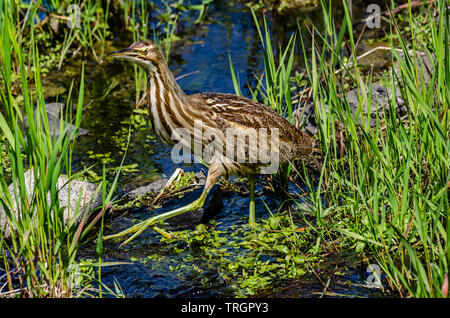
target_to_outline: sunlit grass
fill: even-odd
[[[309,194],[308,211],[299,206],[305,221],[318,235],[316,247],[333,237],[344,243],[343,248],[354,248],[357,253],[363,253],[370,262],[378,264],[387,277],[389,287],[403,296],[426,297],[442,297],[442,287],[447,274],[450,254],[449,204],[448,189],[450,184],[449,171],[449,124],[448,108],[450,97],[450,32],[448,8],[445,1],[438,1],[429,8],[429,18],[435,8],[440,14],[439,24],[430,18],[427,26],[418,26],[410,7],[406,14],[412,35],[404,37],[394,18],[389,37],[392,64],[398,63],[399,72],[392,71],[385,79],[393,94],[386,109],[364,111],[364,104],[372,105],[373,70],[366,74],[359,68],[353,26],[346,1],[341,1],[346,12],[338,30],[329,4],[322,0],[324,27],[312,30],[299,26],[299,41],[306,67],[318,131],[317,137],[322,155],[322,166],[316,179],[310,176],[306,169],[296,168],[295,173],[306,184]],[[269,105],[291,120],[293,109],[290,99],[292,60],[295,42],[293,36],[285,49],[280,48],[276,61],[267,24],[263,19],[263,32],[254,13],[253,15],[264,52],[264,84],[259,78],[256,89],[250,89],[252,97]],[[346,97],[349,86],[357,89],[358,106],[352,114]],[[409,113],[402,117],[397,112],[397,97],[405,99]],[[425,56],[433,63],[430,81],[425,80],[423,60]],[[237,94],[241,94],[240,83],[230,59],[232,79]],[[312,47],[305,47],[302,34],[312,32]],[[420,31],[430,35],[424,43],[412,39]],[[371,112],[377,113],[377,124],[371,127]],[[352,57],[348,60],[344,59],[343,46],[351,49],[344,55]],[[305,216],[314,214],[314,222]]]
[[[435,25],[432,18],[426,27],[430,36],[425,44],[401,36],[402,32],[394,22],[391,29],[392,62],[398,61],[400,73],[389,73],[388,85],[394,93],[398,87],[409,111],[405,117],[400,117],[396,108],[396,95],[392,97],[388,110],[381,110],[375,127],[369,127],[370,116],[363,112],[364,103],[371,105],[373,75],[363,76],[358,67],[348,68],[344,79],[337,75],[337,67],[346,68],[340,53],[344,38],[349,42],[356,66],[356,50],[350,16],[347,9],[340,34],[336,30],[333,19],[327,10],[323,10],[327,28],[322,36],[316,37],[312,48],[303,48],[313,95],[320,145],[324,160],[318,187],[307,180],[309,191],[312,195],[317,222],[317,230],[326,240],[325,231],[332,231],[338,237],[344,235],[363,244],[358,246],[368,258],[376,261],[387,276],[389,286],[403,296],[426,297],[443,297],[441,288],[448,270],[448,263],[450,255],[449,202],[448,192],[449,182],[449,123],[450,41],[449,11],[445,1],[439,1],[433,6],[440,14],[439,23]],[[349,111],[345,90],[340,85],[345,80],[357,88],[359,104],[355,116]],[[425,54],[433,63],[432,77],[427,83],[424,77],[421,54]],[[413,30],[419,29],[410,10],[409,23]],[[395,44],[403,54],[398,53]]]
[[[60,176],[67,174],[70,197],[70,183],[85,171],[72,175],[71,162],[72,154],[81,121],[84,102],[84,70],[82,69],[75,114],[72,115],[72,105],[68,104],[65,112],[61,112],[59,127],[55,127],[59,134],[53,134],[49,127],[44,96],[45,90],[42,86],[39,54],[32,32],[29,45],[30,51],[26,52],[17,39],[21,38],[20,31],[13,22],[17,13],[8,2],[0,2],[2,17],[0,21],[1,88],[0,132],[4,136],[0,156],[8,156],[9,169],[0,168],[0,204],[9,222],[10,238],[5,239],[4,232],[0,233],[1,256],[6,274],[8,295],[12,296],[39,297],[63,297],[78,296],[84,291],[73,287],[71,274],[76,263],[77,251],[83,239],[96,222],[103,220],[104,213],[108,208],[117,180],[117,176],[108,193],[105,178],[99,185],[93,197],[100,192],[103,198],[103,206],[95,212],[93,220],[87,220],[88,209],[81,209],[81,193],[77,200],[77,205],[72,217],[65,222],[64,215],[67,207],[60,205],[58,183]],[[12,93],[12,84],[15,76],[20,76],[20,100]],[[31,187],[25,180],[25,173],[28,169],[35,182]],[[30,89],[29,78],[33,79],[34,89]],[[98,255],[101,256],[102,246],[98,245]],[[12,193],[8,187],[9,179],[13,187]],[[72,84],[67,101],[71,101]],[[23,129],[26,117],[28,124],[27,129]],[[12,70],[19,70],[18,75],[14,74]],[[101,242],[101,230],[99,236]]]

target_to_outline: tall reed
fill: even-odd
[[[0,53],[2,57],[0,66],[1,92],[0,131],[5,141],[1,148],[5,150],[11,168],[0,167],[0,205],[7,217],[11,232],[10,239],[5,240],[4,233],[0,233],[0,244],[2,248],[2,261],[5,267],[10,294],[17,294],[29,297],[67,297],[76,295],[80,291],[72,288],[71,272],[76,264],[76,254],[84,236],[103,215],[111,198],[116,183],[112,185],[110,192],[106,192],[106,181],[99,185],[96,194],[103,189],[103,207],[91,223],[87,224],[86,215],[88,211],[80,208],[81,194],[77,199],[77,205],[72,217],[65,223],[64,216],[67,207],[60,205],[58,183],[59,177],[65,173],[68,177],[69,196],[71,182],[83,172],[72,175],[71,170],[71,157],[81,120],[84,101],[84,72],[82,68],[76,111],[72,119],[70,100],[73,89],[73,84],[67,99],[68,103],[66,112],[61,112],[60,125],[51,131],[48,120],[44,96],[45,90],[42,85],[38,50],[32,33],[28,53],[17,41],[21,38],[20,29],[16,28],[17,13],[9,1],[0,1],[2,16],[0,23]],[[25,177],[25,170],[30,170],[34,183],[28,184]],[[34,83],[34,90],[29,85],[30,76]],[[18,81],[20,88],[13,93],[12,86],[17,87]],[[13,70],[19,70],[18,80]],[[8,188],[11,181],[13,192]],[[25,130],[25,117],[28,126]],[[68,122],[74,123],[72,129]],[[17,98],[14,93],[20,93]]]
[[[450,251],[449,162],[450,40],[449,8],[446,1],[440,0],[426,8],[421,9],[423,14],[429,14],[429,22],[426,26],[417,24],[411,6],[407,12],[411,33],[410,37],[403,36],[404,32],[393,19],[389,36],[392,65],[398,62],[398,72],[391,69],[385,84],[393,94],[386,109],[371,109],[373,94],[373,72],[365,76],[358,65],[354,32],[350,13],[344,0],[345,16],[341,24],[341,30],[337,30],[329,5],[322,1],[325,24],[324,33],[315,28],[312,48],[303,48],[309,79],[311,85],[320,145],[324,160],[318,188],[307,175],[300,173],[307,181],[317,222],[311,224],[326,241],[329,231],[339,238],[343,235],[356,244],[358,251],[362,251],[367,259],[377,263],[387,278],[389,286],[403,296],[426,297],[441,297],[447,292],[443,286],[449,270]],[[351,113],[344,83],[357,89],[358,106],[355,112]],[[397,112],[397,97],[403,97],[408,111],[404,117]],[[423,27],[428,35],[426,43],[419,42],[414,36]],[[344,63],[342,49],[346,43],[350,49],[351,61]],[[428,81],[425,75],[424,57],[431,61],[432,69]],[[372,128],[370,112],[376,113],[376,123]],[[435,22],[432,13],[433,9],[439,13],[439,22]]]

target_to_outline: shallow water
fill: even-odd
[[[170,66],[175,76],[190,75],[177,81],[186,93],[204,91],[234,93],[229,64],[230,57],[239,76],[244,94],[249,92],[245,85],[247,81],[254,83],[254,74],[260,75],[263,68],[263,60],[261,47],[251,14],[245,5],[226,1],[217,1],[209,6],[205,24],[192,27],[192,20],[196,16],[182,15],[181,20],[185,27],[180,34],[182,40],[173,44]],[[123,261],[131,264],[102,268],[102,281],[111,287],[116,279],[127,297],[194,297],[233,296],[235,291],[220,278],[214,264],[206,264],[201,253],[188,247],[174,254],[172,246],[160,242],[160,236],[151,230],[147,230],[133,242],[119,249],[120,242],[104,242],[104,262]],[[85,110],[82,127],[89,130],[90,134],[79,139],[74,159],[75,170],[100,162],[94,155],[105,154],[104,158],[114,161],[105,164],[118,165],[123,154],[126,133],[135,104],[135,89],[132,66],[123,63],[106,61],[100,65],[93,61],[86,63],[86,101],[93,101]],[[323,269],[318,269],[316,274],[310,273],[299,279],[275,281],[271,287],[260,292],[259,296],[280,297],[320,296],[324,289],[323,282],[331,278],[330,289],[335,293],[328,296],[356,297],[383,296],[379,291],[364,287],[368,275],[363,267],[351,266],[352,262],[331,259]],[[119,195],[126,188],[132,188],[160,177],[169,177],[178,166],[187,171],[197,171],[201,169],[200,165],[175,165],[170,159],[170,148],[155,137],[150,127],[144,124],[133,132],[125,163],[130,169],[126,170],[119,186]],[[247,224],[248,198],[234,193],[223,194],[224,208],[212,218],[220,223],[218,230],[230,231],[238,225]],[[165,206],[154,212],[148,212],[145,208],[133,210],[127,215],[107,220],[105,231],[109,234],[122,230],[133,224],[133,219],[144,219],[155,213],[160,213],[174,206]],[[277,41],[285,42],[296,28],[295,20],[284,17],[269,17],[269,23]],[[74,59],[65,65],[59,75],[46,78],[47,83],[68,88],[72,77],[79,73],[80,64]],[[278,210],[279,202],[275,198],[262,194],[256,200],[256,218],[266,218],[269,214],[267,207],[273,211]],[[108,43],[111,48],[127,47],[132,40],[121,34],[117,34],[113,43]],[[80,252],[79,257],[95,259],[95,245],[88,243]],[[308,16],[316,23],[320,24],[320,10],[308,11]],[[190,269],[170,270],[181,264],[200,267],[201,273]],[[330,276],[334,268],[346,268],[343,276]],[[102,97],[115,80],[117,84],[107,96]],[[101,175],[101,165],[97,165],[93,170]],[[304,38],[305,45],[309,46],[309,38]],[[302,67],[300,57],[296,68]],[[260,184],[257,191],[262,192]]]

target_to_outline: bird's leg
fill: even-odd
[[[255,216],[255,189],[256,179],[254,175],[250,175],[248,178],[249,184],[249,193],[250,191],[249,198],[249,224],[250,226],[254,226],[256,225]]]
[[[289,164],[282,164],[280,168],[280,178],[281,188],[281,192],[280,192],[283,197],[287,197],[287,195],[289,192]]]
[[[201,208],[204,204],[207,196],[211,189],[214,185],[221,174],[221,170],[211,164],[208,174],[204,189],[202,193],[198,199],[191,203],[187,205],[152,217],[133,226],[128,229],[116,234],[110,235],[103,238],[105,240],[120,237],[129,234],[134,233],[133,235],[121,244],[122,245],[126,244],[135,238],[150,226],[154,227],[154,224],[187,212],[195,210]],[[168,234],[160,229],[153,228],[158,232],[164,236],[167,236]]]

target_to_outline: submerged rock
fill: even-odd
[[[81,195],[79,210],[80,214],[77,221],[81,220],[81,215],[85,212],[87,213],[86,217],[87,221],[95,208],[101,206],[102,200],[101,191],[94,197],[95,192],[98,187],[94,184],[89,182],[76,180],[69,181],[68,176],[59,176],[56,187],[59,189],[59,202],[60,208],[65,207],[63,216],[65,224],[67,225],[69,220],[74,219],[76,210],[77,203]],[[9,239],[11,234],[7,215],[4,209],[0,205],[0,231],[2,231],[4,239]],[[30,203],[34,190],[34,174],[32,170],[29,170],[24,173],[25,187]],[[19,212],[14,192],[14,184],[10,184],[8,188],[12,199],[13,214],[17,217]],[[49,192],[46,200],[51,200]]]
[[[292,10],[296,10],[309,11],[315,8],[319,5],[320,0],[264,0],[265,5],[269,8],[275,9],[279,12],[284,12],[282,11],[288,12]]]

